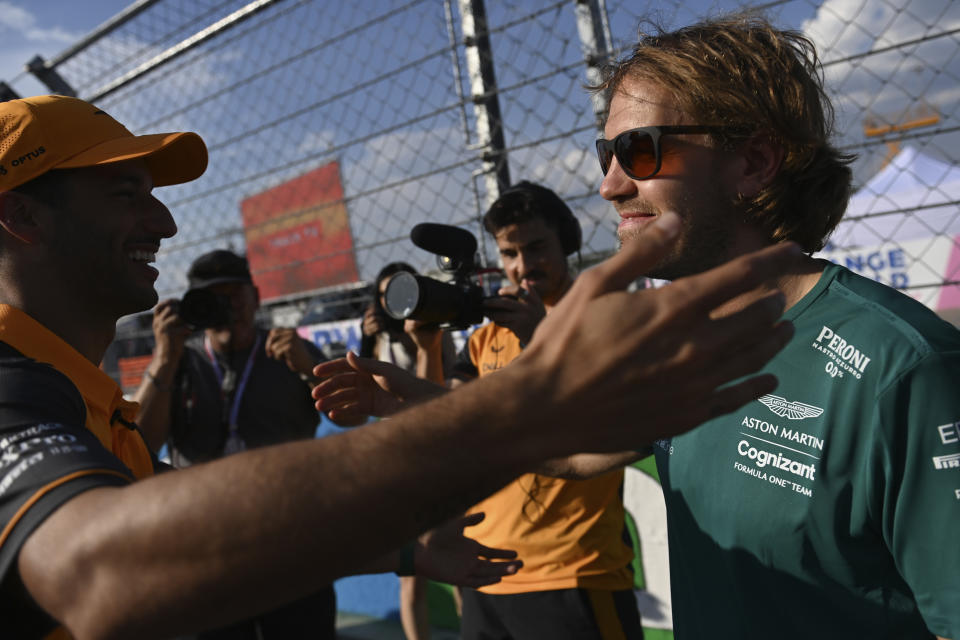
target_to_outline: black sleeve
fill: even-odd
[[[359,357],[374,358],[374,353],[376,341],[376,335],[370,335],[362,334],[360,348]]]
[[[183,352],[174,381],[174,391],[171,396],[170,430],[168,443],[191,462],[209,461],[221,455],[226,437],[226,431],[223,425],[223,414],[220,386],[215,373],[201,346],[196,346],[193,341],[188,341]]]
[[[319,364],[326,361],[327,359],[322,350],[313,342],[301,337],[300,339],[303,341],[309,353],[314,360],[315,363]]]
[[[477,366],[472,360],[470,353],[469,346],[470,342],[467,340],[458,354],[455,362],[453,365],[450,377],[464,381],[469,381],[479,377],[479,372]]]
[[[0,616],[4,618],[5,633],[13,637],[35,637],[56,624],[32,602],[20,582],[17,567],[18,552],[29,536],[46,518],[64,503],[85,490],[103,486],[120,486],[133,482],[133,474],[121,461],[103,447],[95,435],[85,428],[85,407],[79,392],[65,376],[51,367],[23,357],[13,357],[0,353]]]

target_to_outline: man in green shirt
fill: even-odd
[[[808,254],[794,269],[717,311],[721,318],[775,287],[786,294],[785,319],[795,324],[795,338],[764,370],[778,377],[778,389],[687,434],[655,442],[654,447],[667,504],[675,637],[679,638],[891,638],[960,637],[960,546],[955,542],[960,520],[960,333],[911,298],[814,257],[844,213],[850,189],[850,160],[829,144],[833,112],[821,84],[820,69],[812,43],[799,33],[777,30],[761,19],[736,16],[643,37],[627,58],[612,66],[600,88],[610,99],[604,139],[596,143],[604,178],[600,191],[620,214],[619,237],[627,249],[649,233],[650,225],[668,211],[678,214],[683,222],[678,244],[648,275],[669,280],[710,269],[747,252],[790,239]]]

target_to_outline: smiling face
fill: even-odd
[[[735,154],[712,147],[706,134],[664,135],[661,139],[661,168],[655,176],[644,180],[635,180],[626,175],[617,160],[613,160],[600,188],[600,195],[613,203],[621,219],[618,230],[621,245],[639,236],[656,217],[667,211],[675,211],[683,220],[683,229],[674,250],[647,276],[665,279],[672,279],[704,271],[728,260],[742,224],[741,217],[734,206],[737,160]],[[603,137],[609,140],[626,130],[647,126],[716,124],[695,121],[692,116],[680,110],[666,92],[651,83],[627,78],[613,94]]]
[[[527,286],[535,288],[545,305],[550,306],[558,301],[570,284],[570,277],[566,257],[563,251],[557,232],[541,218],[533,218],[525,222],[508,225],[497,230],[495,237],[505,273],[512,284],[521,286],[525,282]]]
[[[57,276],[66,308],[115,319],[154,306],[158,297],[154,285],[159,273],[153,264],[162,239],[173,236],[178,229],[168,209],[153,196],[151,174],[142,160],[132,160],[93,167],[69,170],[62,183],[62,191],[56,205],[49,207],[50,230],[46,262]]]

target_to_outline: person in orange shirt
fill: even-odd
[[[486,513],[486,519],[470,532],[486,544],[519,550],[525,567],[497,584],[476,590],[462,589],[461,635],[464,640],[491,638],[598,639],[611,637],[640,638],[643,634],[633,591],[632,552],[625,529],[625,516],[622,498],[623,466],[640,456],[630,453],[618,458],[616,466],[591,469],[589,474],[560,465],[524,474],[470,511]],[[543,318],[550,313],[574,283],[567,257],[581,249],[581,228],[574,214],[555,192],[538,184],[523,180],[503,192],[483,217],[484,227],[495,239],[504,271],[510,283],[485,303],[485,314],[493,321],[475,330],[456,361],[452,386],[497,372],[519,356]],[[441,355],[434,349],[428,356],[437,359]]]

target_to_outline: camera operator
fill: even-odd
[[[361,327],[362,334],[360,356],[391,363],[420,377],[441,383],[452,370],[455,348],[449,332],[436,331],[433,325],[409,319],[405,321],[389,316],[384,307],[384,294],[391,277],[398,273],[403,272],[416,275],[416,270],[405,262],[393,262],[384,266],[377,275],[374,284],[374,294],[372,302],[365,311]],[[448,368],[430,372],[422,356],[418,363],[418,352],[422,354],[433,348],[434,341],[442,348],[443,363]]]
[[[183,301],[164,300],[155,307],[153,329],[157,345],[135,399],[141,404],[137,421],[149,445],[156,451],[170,438],[171,461],[178,467],[212,460],[237,451],[313,437],[320,418],[310,397],[310,372],[323,358],[318,348],[299,337],[293,328],[258,329],[254,322],[260,299],[245,259],[227,250],[216,250],[198,257],[187,272],[190,288]],[[198,636],[204,638],[293,637],[315,628],[317,638],[334,638],[336,608],[334,591],[331,586],[308,598],[231,627]],[[194,328],[204,328],[201,335],[189,337]]]
[[[488,637],[539,638],[609,638],[600,629],[621,629],[623,638],[643,637],[633,593],[632,550],[623,540],[626,519],[620,494],[623,478],[622,467],[613,471],[590,477],[573,474],[567,479],[532,473],[525,474],[471,510],[486,512],[486,519],[472,531],[476,539],[487,545],[516,549],[525,562],[523,569],[497,584],[477,590],[463,589],[461,633],[464,640]],[[484,301],[484,313],[492,322],[474,331],[458,359],[453,378],[465,381],[497,371],[515,360],[532,337],[535,329],[573,284],[566,257],[580,249],[581,229],[575,215],[552,190],[524,180],[505,191],[484,215],[484,227],[496,240],[504,271],[511,284],[499,290],[500,297]],[[538,470],[555,475],[565,475],[547,466]],[[428,356],[435,360],[441,356],[435,347]]]

